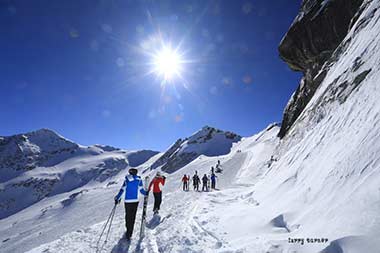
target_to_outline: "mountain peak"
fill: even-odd
[[[164,171],[171,173],[181,168],[201,155],[212,156],[217,156],[224,155],[229,153],[233,143],[237,142],[241,140],[241,136],[229,131],[224,131],[207,125],[189,137],[184,139],[179,139],[150,167],[153,169],[160,167]]]
[[[58,135],[57,134],[54,130],[47,128],[40,128],[42,129],[38,129],[31,132],[40,133],[44,134],[45,133],[54,134]]]
[[[37,145],[41,148],[45,150],[51,151],[51,149],[71,148],[75,148],[78,147],[78,144],[64,137],[52,130],[47,128],[42,128],[37,130],[21,135],[26,139],[24,140]]]
[[[12,168],[17,171],[29,170],[37,166],[46,164],[51,161],[50,157],[55,157],[59,155],[65,156],[61,154],[69,154],[77,149],[79,145],[71,141],[66,139],[50,129],[43,128],[31,132],[4,137],[0,139],[0,168]],[[17,163],[13,162],[17,160]]]
[[[35,130],[24,134],[22,135],[31,136],[39,136],[48,137],[65,138],[54,131],[50,129],[46,128],[42,128],[37,130]]]

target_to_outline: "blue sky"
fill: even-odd
[[[49,128],[72,140],[85,145],[99,143],[130,149],[145,149],[164,150],[178,138],[188,136],[205,125],[235,132],[244,136],[252,135],[266,127],[269,123],[281,121],[283,109],[298,84],[300,74],[290,71],[286,64],[279,59],[277,47],[298,11],[299,1],[278,0],[226,1],[127,1],[115,0],[21,1],[1,1],[0,6],[0,112],[1,118],[0,135],[10,135],[43,128]],[[154,73],[147,74],[153,69],[148,63],[152,61],[151,54],[160,49],[155,39],[159,37],[165,43],[177,48],[186,62],[182,65],[181,78],[173,78],[167,85],[162,85],[162,78]]]

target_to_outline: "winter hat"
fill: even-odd
[[[133,175],[137,175],[138,171],[136,168],[130,168],[128,172],[129,172],[129,174]]]
[[[158,177],[162,175],[161,174],[159,171],[156,173],[156,177],[157,175]]]

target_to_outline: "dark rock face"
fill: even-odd
[[[160,152],[148,150],[141,150],[136,152],[135,152],[128,155],[128,162],[130,166],[135,167],[139,166],[149,160],[150,158],[159,153]]]
[[[152,170],[160,166],[166,165],[175,155],[178,151],[181,146],[185,141],[186,140],[178,139],[155,163],[152,164],[151,168]]]
[[[172,173],[188,164],[194,160],[200,155],[194,152],[190,152],[192,153],[176,153],[176,154],[173,158],[168,160],[166,164],[162,167],[162,171],[164,171],[168,173]]]
[[[152,170],[161,167],[161,170],[168,173],[172,173],[183,167],[191,162],[201,155],[214,156],[227,154],[230,150],[233,143],[240,141],[242,137],[232,132],[220,130],[209,126],[205,126],[198,132],[188,138],[182,139],[178,139],[158,160],[151,165],[150,169]]]
[[[325,77],[327,71],[320,71],[324,63],[330,59],[332,55],[349,31],[350,25],[355,19],[357,13],[363,1],[364,0],[303,0],[300,11],[298,15],[280,44],[279,49],[280,56],[289,66],[293,71],[302,71],[304,75],[300,82],[299,86],[293,95],[285,109],[281,128],[279,134],[280,138],[284,137],[287,132],[306,106]]]

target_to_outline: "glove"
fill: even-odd
[[[161,177],[165,180],[167,178],[164,176]]]
[[[115,205],[119,204],[121,200],[120,200],[115,197],[114,199],[115,203]]]

